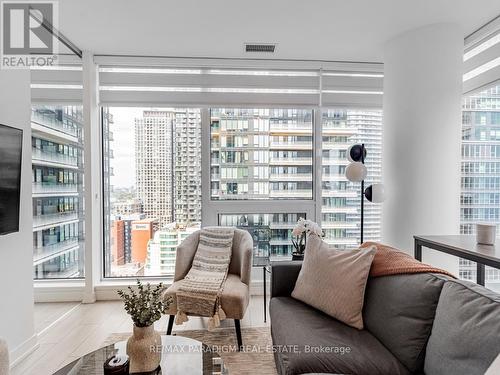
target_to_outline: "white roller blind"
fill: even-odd
[[[33,67],[31,70],[31,94],[33,103],[60,103],[77,104],[82,102],[82,68],[81,59],[71,56],[60,56],[59,64],[51,67]]]
[[[464,40],[466,45],[464,56],[463,92],[469,94],[479,91],[499,80],[500,80],[500,20],[496,20]]]
[[[212,106],[319,106],[351,105],[359,107],[382,106],[382,64],[327,63],[307,62],[291,62],[213,59],[182,59],[128,58],[96,57],[96,62],[99,66],[99,93],[101,105],[159,105]],[[325,70],[322,65],[330,65],[331,69]]]

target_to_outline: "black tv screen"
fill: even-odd
[[[21,166],[22,144],[22,130],[0,124],[0,235],[19,231],[20,186],[21,180]]]

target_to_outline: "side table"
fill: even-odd
[[[263,270],[263,297],[264,295],[263,301],[264,321],[265,322],[267,322],[267,277],[267,273],[271,274],[271,269],[270,264],[269,264],[262,266]]]

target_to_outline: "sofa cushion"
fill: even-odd
[[[369,375],[386,375],[409,374],[408,370],[370,333],[366,330],[358,330],[346,325],[327,315],[301,302],[290,297],[274,297],[270,302],[271,329],[277,366],[281,375],[287,375],[311,373],[327,373]]]
[[[339,250],[332,248],[318,236],[312,234],[308,237],[303,264],[292,293],[292,297],[310,305],[357,329],[363,329],[362,311],[366,284],[372,261],[376,251],[374,247],[360,250]]]
[[[424,370],[427,375],[447,374],[462,375],[483,375],[500,351],[500,295],[496,294],[481,286],[463,281],[447,281],[443,287],[436,311],[436,315],[430,338],[427,347]]]
[[[425,273],[419,274],[398,275],[370,278],[367,285],[363,315],[366,329],[370,331],[380,341],[412,372],[423,371],[425,348],[430,335],[437,306],[442,287],[448,278],[444,276]]]

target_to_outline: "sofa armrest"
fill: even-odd
[[[290,296],[293,290],[302,265],[302,261],[288,261],[286,262],[281,261],[277,262],[271,262],[271,297]]]

